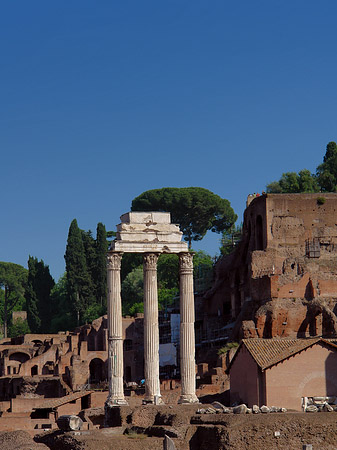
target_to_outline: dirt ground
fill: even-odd
[[[167,406],[151,406],[135,408],[131,416],[123,413],[123,426],[92,431],[88,434],[55,433],[48,433],[35,438],[54,450],[163,450],[164,433],[171,434],[177,450],[268,450],[272,449],[283,450],[302,450],[304,444],[312,444],[313,450],[337,450],[337,413],[278,413],[251,415],[206,414],[200,415],[195,414],[195,406],[189,405],[180,405],[172,409]],[[133,422],[126,425],[124,421],[126,417]],[[123,434],[127,428],[130,434]]]

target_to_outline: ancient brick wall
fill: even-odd
[[[244,214],[243,233],[242,240],[233,254],[219,261],[216,270],[216,279],[213,287],[205,296],[206,310],[209,316],[221,313],[224,325],[228,320],[228,310],[232,321],[236,320],[232,338],[237,339],[242,337],[307,336],[335,336],[337,332],[337,225],[336,217],[337,205],[337,194],[267,194],[252,200]]]

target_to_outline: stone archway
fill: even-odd
[[[105,364],[103,360],[99,358],[94,358],[90,361],[89,365],[89,369],[90,377],[89,382],[90,380],[90,384],[98,384],[101,382],[106,380],[105,372],[104,368]]]

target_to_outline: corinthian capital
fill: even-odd
[[[157,263],[159,255],[156,253],[145,253],[143,256],[143,264],[145,269],[148,270],[156,270],[157,268]]]
[[[185,269],[189,269],[193,270],[193,256],[194,254],[190,252],[182,253],[180,253],[179,256],[180,269],[187,270]]]
[[[121,269],[121,265],[122,253],[112,252],[110,253],[108,253],[107,260],[107,268],[111,270],[119,270]]]

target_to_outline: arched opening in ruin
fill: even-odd
[[[263,245],[263,223],[262,216],[260,215],[258,215],[256,219],[256,250],[263,250],[264,246]]]
[[[313,286],[312,281],[313,280],[309,279],[308,283],[307,283],[304,296],[306,300],[312,300],[314,297],[314,290]]]
[[[38,367],[39,366],[35,365],[31,367],[31,376],[39,375],[38,374]]]
[[[90,361],[89,368],[90,374],[90,378],[89,380],[91,384],[97,384],[101,382],[101,381],[105,381],[106,379],[104,368],[104,361],[103,361],[99,358],[95,358]]]
[[[16,361],[21,363],[21,364],[25,362],[30,359],[30,356],[28,354],[21,352],[15,352],[9,356],[9,360],[12,361]]]

